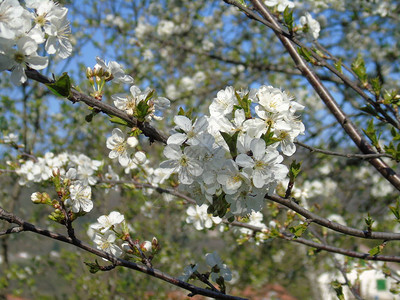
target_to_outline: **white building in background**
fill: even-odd
[[[381,271],[373,270],[368,270],[360,272],[353,270],[346,275],[352,285],[359,293],[362,298],[366,300],[391,300],[400,299],[399,295],[395,295],[390,292],[391,284],[395,284],[395,281],[389,277],[387,279]],[[335,280],[341,283],[345,283],[343,276],[338,272],[336,273],[323,273],[318,278],[318,283],[321,294],[321,299],[328,300],[338,300],[336,293],[330,284]],[[343,293],[346,300],[351,299],[355,299],[347,285],[342,285]]]

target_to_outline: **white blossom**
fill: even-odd
[[[188,216],[185,221],[189,224],[193,224],[197,231],[198,230],[202,230],[206,228],[210,228],[215,224],[219,224],[222,220],[218,217],[213,217],[212,215],[207,213],[208,206],[204,204],[200,206],[196,205],[197,206],[189,206],[186,212]]]
[[[124,215],[123,215],[116,211],[112,211],[109,215],[104,215],[100,216],[97,220],[97,223],[91,225],[91,228],[98,231],[103,234],[105,233],[112,228],[115,228],[115,226],[121,224],[124,220]]]
[[[3,46],[4,53],[0,53],[0,71],[8,70],[12,70],[11,76],[11,80],[15,85],[19,85],[26,82],[27,78],[25,70],[28,66],[33,69],[40,70],[46,68],[48,64],[48,58],[40,56],[36,53],[38,46],[35,40],[27,36],[25,36],[18,39],[16,42],[17,49],[13,48],[13,42],[7,42],[3,41]]]
[[[85,186],[78,182],[74,183],[76,184],[71,184],[69,188],[70,194],[70,198],[69,198],[64,202],[67,206],[71,207],[72,211],[72,212],[77,213],[82,211],[85,212],[89,212],[91,211],[93,207],[93,203],[91,200],[91,190],[90,186]]]
[[[157,30],[157,34],[160,36],[169,36],[173,34],[174,32],[175,24],[171,21],[165,20],[161,20],[158,25]]]
[[[112,132],[112,136],[107,139],[107,145],[106,143],[107,148],[111,150],[109,154],[109,158],[113,159],[118,158],[119,163],[124,167],[128,165],[130,158],[129,156],[131,152],[132,148],[137,147],[138,141],[136,137],[130,137],[127,139],[125,139],[125,135],[120,129],[116,128]]]
[[[286,7],[292,8],[295,6],[293,2],[292,1],[284,0],[268,0],[264,1],[264,3],[266,6],[272,7],[277,6],[277,10],[280,12],[282,12],[284,11]]]
[[[0,4],[0,37],[6,39],[14,39],[19,30],[24,24],[24,22],[29,22],[29,20],[24,17],[24,9],[17,0],[3,0]]]
[[[166,146],[163,153],[169,160],[162,162],[159,167],[163,168],[168,169],[170,173],[178,173],[179,181],[184,184],[190,184],[194,181],[194,177],[202,175],[203,170],[201,162],[195,157],[195,151],[192,149],[194,148],[186,147],[182,153],[179,145],[172,144]]]
[[[116,256],[117,257],[121,256],[123,252],[122,251],[120,247],[115,243],[116,241],[116,235],[111,231],[107,231],[104,235],[102,234],[95,234],[93,241],[97,246],[97,248],[101,250]]]
[[[320,25],[318,21],[312,18],[313,17],[309,14],[311,13],[306,12],[305,15],[300,18],[300,22],[303,27],[303,31],[304,31],[315,40],[319,37],[320,27]]]
[[[190,265],[185,267],[182,275],[177,278],[182,281],[186,281],[187,282],[192,275],[193,273],[197,271],[198,265],[196,264],[193,266]]]

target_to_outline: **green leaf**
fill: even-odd
[[[315,60],[312,56],[311,51],[304,47],[298,47],[297,50],[300,55],[308,62],[314,63],[315,61]]]
[[[295,235],[295,237],[301,237],[304,232],[306,231],[309,224],[308,223],[304,223],[296,226],[290,227],[289,226],[289,231]]]
[[[217,196],[214,195],[213,198],[213,203],[207,208],[207,212],[208,214],[212,214],[215,217],[224,217],[227,211],[230,206],[230,204],[226,201],[224,192]]]
[[[371,81],[372,88],[376,96],[379,97],[380,93],[381,93],[382,85],[382,84],[379,77],[375,77],[377,78],[373,78]]]
[[[302,162],[296,163],[296,160],[293,160],[291,164],[289,169],[289,173],[290,181],[294,181],[294,180],[298,175],[300,172]]]
[[[331,281],[331,285],[334,289],[339,300],[345,300],[342,287],[342,284],[340,283],[336,280],[332,282]]]
[[[384,273],[385,277],[389,277],[392,276],[392,272],[391,271],[387,266],[386,262],[385,262],[382,268],[382,272]]]
[[[371,141],[374,147],[376,147],[380,152],[381,148],[379,144],[379,140],[380,134],[377,136],[375,128],[373,123],[373,119],[368,122],[367,130],[363,129],[363,131]]]
[[[397,90],[390,90],[392,91],[385,90],[384,94],[383,95],[384,101],[383,103],[387,105],[389,104],[396,105],[396,106],[400,105],[400,97]]]
[[[232,136],[227,133],[223,132],[220,131],[221,134],[223,138],[227,144],[231,154],[232,158],[235,158],[237,155],[237,141],[239,133],[239,131],[236,131]]]
[[[181,107],[180,107],[178,112],[177,115],[180,115],[185,116],[185,112],[183,108]]]
[[[185,116],[190,119],[193,120],[192,116],[193,112],[193,108],[191,108],[186,111],[181,107],[180,107],[177,115],[180,115]]]
[[[100,265],[99,265],[97,260],[95,260],[95,263],[90,263],[84,262],[89,268],[89,272],[93,274],[97,273],[100,269]]]
[[[378,115],[378,113],[376,111],[371,105],[367,104],[366,106],[360,108],[360,110],[366,112],[366,113],[375,117],[379,116]]]
[[[397,200],[396,205],[397,206],[389,206],[390,209],[393,214],[396,218],[397,221],[400,222],[400,207],[399,200]]]
[[[372,256],[379,255],[377,254],[381,253],[381,249],[379,244],[378,246],[377,246],[373,248],[369,251],[369,254]]]
[[[261,135],[261,138],[265,141],[266,145],[267,146],[268,146],[280,141],[280,139],[278,138],[273,137],[274,133],[275,132],[271,131],[272,124],[270,124],[266,133]]]
[[[340,59],[334,63],[335,68],[342,74],[343,74],[342,67],[342,60]]]
[[[290,10],[288,5],[285,9],[283,14],[284,18],[285,25],[288,27],[290,33],[291,32],[293,31],[293,25],[294,21],[293,14],[293,10]]]
[[[56,95],[61,97],[65,97],[67,98],[70,96],[71,92],[70,93],[71,87],[71,81],[69,77],[67,72],[64,72],[62,76],[57,79],[54,83],[50,83],[46,84],[50,91]]]
[[[242,109],[244,110],[246,119],[248,119],[252,118],[251,113],[251,105],[252,101],[248,98],[249,94],[250,93],[245,94],[242,98],[235,90],[235,95],[238,101],[239,105],[235,105],[234,109]]]
[[[109,120],[113,123],[122,125],[127,126],[128,123],[124,120],[118,117],[114,116],[109,119]]]
[[[354,61],[351,66],[352,69],[362,83],[365,84],[367,83],[367,77],[364,59],[363,59],[361,54],[358,54],[357,58]]]
[[[150,107],[148,104],[147,100],[141,100],[137,105],[134,114],[135,117],[137,117],[138,121],[143,122],[144,122],[146,117],[149,113],[150,111]]]
[[[367,218],[365,218],[365,222],[367,226],[367,230],[370,231],[372,230],[372,226],[375,221],[371,218],[369,212]]]

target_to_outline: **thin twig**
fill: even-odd
[[[294,143],[313,152],[321,153],[323,154],[342,157],[351,158],[355,158],[365,160],[382,157],[387,157],[392,159],[394,158],[390,155],[385,153],[369,154],[360,154],[344,153],[340,153],[327,150],[320,149],[310,146],[298,141],[295,141]]]
[[[282,34],[282,29],[276,30],[280,26],[261,0],[250,0],[251,2],[257,10],[268,23],[271,23],[275,26],[272,28],[277,36],[292,58],[298,68],[309,82],[339,123],[343,128],[347,134],[364,154],[377,154],[373,147],[371,146],[358,129],[344,112],[312,69],[308,66],[286,34]],[[397,189],[400,190],[400,176],[392,169],[380,158],[375,158],[367,160]]]
[[[78,91],[73,88],[70,90],[71,94],[67,99],[74,103],[77,102],[83,102],[90,107],[94,108],[108,115],[116,116],[127,122],[127,125],[133,128],[138,128],[142,131],[145,136],[149,137],[150,142],[157,141],[166,144],[168,137],[164,134],[153,127],[147,122],[140,122],[135,118],[130,116],[123,111],[104,102],[98,100],[92,97]],[[53,81],[39,73],[38,71],[30,69],[25,71],[28,78],[40,82],[44,84],[53,83]]]
[[[18,232],[28,231],[54,239],[69,244],[71,244],[86,251],[108,260],[115,266],[120,266],[135,270],[165,281],[176,286],[180,287],[189,291],[194,295],[198,294],[217,299],[238,300],[243,300],[246,298],[237,297],[201,288],[180,280],[167,274],[155,269],[119,258],[113,255],[98,249],[92,247],[80,241],[39,227],[27,222],[11,213],[6,211],[0,206],[0,219],[4,220],[10,223],[20,225],[18,226],[24,229]]]

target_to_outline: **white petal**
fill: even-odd
[[[236,158],[236,162],[239,166],[247,168],[252,168],[254,167],[254,163],[253,159],[246,154],[239,154]]]
[[[178,115],[174,117],[174,122],[182,129],[186,132],[190,131],[192,127],[192,123],[190,119],[185,116],[179,115]]]
[[[133,137],[129,137],[127,140],[127,144],[132,148],[136,147],[138,144],[138,139],[136,137],[132,136]]]
[[[168,138],[167,143],[168,145],[173,144],[180,145],[187,139],[187,135],[182,133],[175,133]]]

